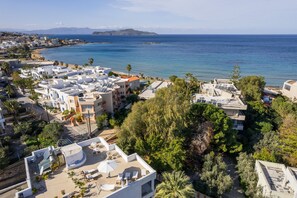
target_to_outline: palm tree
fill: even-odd
[[[93,58],[89,58],[88,61],[89,65],[91,65],[92,66],[94,62],[94,59]]]
[[[126,68],[127,72],[128,71],[130,77],[130,72],[132,69],[132,67],[129,63]]]
[[[155,195],[156,198],[168,198],[190,198],[195,197],[195,191],[188,177],[181,171],[173,171],[172,173],[168,173],[168,172],[163,173],[163,179],[162,183],[157,186],[157,191]]]
[[[20,106],[18,102],[15,100],[8,100],[4,102],[3,101],[3,105],[7,110],[9,112],[13,115],[15,122],[17,122],[17,114]]]

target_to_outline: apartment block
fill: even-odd
[[[244,126],[243,125],[245,118],[244,111],[247,110],[247,105],[240,99],[241,93],[228,79],[214,79],[213,83],[205,83],[201,85],[201,93],[194,95],[193,102],[198,102],[212,104],[223,110],[229,118],[233,121],[233,125],[234,129],[239,130],[243,130]]]
[[[42,105],[52,106],[61,110],[62,112],[66,110],[74,110],[82,114],[84,118],[90,116],[91,120],[95,122],[95,117],[102,114],[104,112],[113,113],[123,107],[127,96],[129,95],[129,80],[118,77],[109,77],[106,73],[111,70],[109,68],[95,67],[93,68],[85,68],[81,70],[70,70],[66,72],[58,72],[55,70],[51,70],[52,72],[53,78],[42,80],[38,85],[38,87],[34,90],[41,95]]]

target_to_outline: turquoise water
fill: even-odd
[[[79,38],[91,43],[83,45],[70,46],[57,48],[46,49],[42,53],[47,59],[62,61],[75,64],[85,64],[90,57],[95,59],[94,65],[98,65],[110,67],[114,70],[124,72],[127,64],[132,64],[132,74],[144,73],[145,75],[162,77],[166,78],[173,74],[182,77],[186,73],[190,72],[202,80],[210,80],[214,78],[224,78],[229,77],[234,65],[238,64],[241,68],[242,76],[247,75],[264,75],[268,85],[276,85],[280,86],[286,79],[293,79],[297,80],[297,35],[168,35],[131,37],[117,36],[72,35],[52,35],[52,37],[67,38]]]

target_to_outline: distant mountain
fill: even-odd
[[[21,31],[21,32],[29,34],[91,34],[95,31],[106,31],[111,29],[97,29],[85,28],[67,27],[60,27],[62,28],[57,28],[47,29],[39,30]]]
[[[157,33],[151,32],[142,31],[131,29],[122,29],[124,30],[120,30],[104,31],[97,31],[93,32],[94,35],[107,36],[148,36],[157,35]]]

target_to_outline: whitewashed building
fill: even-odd
[[[234,129],[239,130],[243,130],[244,126],[243,125],[245,118],[244,111],[247,110],[247,105],[240,99],[241,93],[228,79],[214,79],[213,83],[206,83],[201,85],[201,93],[194,95],[193,102],[198,102],[212,104],[223,110],[229,118],[233,121],[233,125]]]
[[[278,198],[297,198],[297,168],[290,167],[286,167],[284,164],[274,163],[266,161],[257,160],[255,166],[256,171],[258,176],[258,186],[262,187],[262,192],[265,197]]]
[[[75,184],[76,179],[82,182],[86,188],[85,196],[89,197],[108,198],[149,198],[154,197],[155,187],[156,171],[149,165],[136,153],[129,155],[125,154],[116,144],[109,145],[101,136],[81,142],[72,144],[62,147],[55,148],[50,147],[34,151],[31,156],[25,158],[25,163],[27,179],[27,188],[16,193],[14,198],[27,197],[69,197],[79,194],[79,189]],[[46,179],[41,182],[36,181],[36,177],[41,173],[38,167],[45,167],[44,171],[50,170],[51,164],[59,161],[60,165],[59,169],[50,173],[50,179]],[[113,163],[113,169],[107,172],[100,169],[99,164],[107,162]],[[33,196],[33,189],[38,189]],[[66,161],[64,165],[61,164],[62,161]],[[45,166],[47,162],[50,166]],[[61,196],[63,190],[65,194]]]
[[[282,89],[282,91],[281,91],[283,95],[287,97],[294,102],[297,102],[297,81],[293,80],[286,80],[288,81],[284,82]]]

